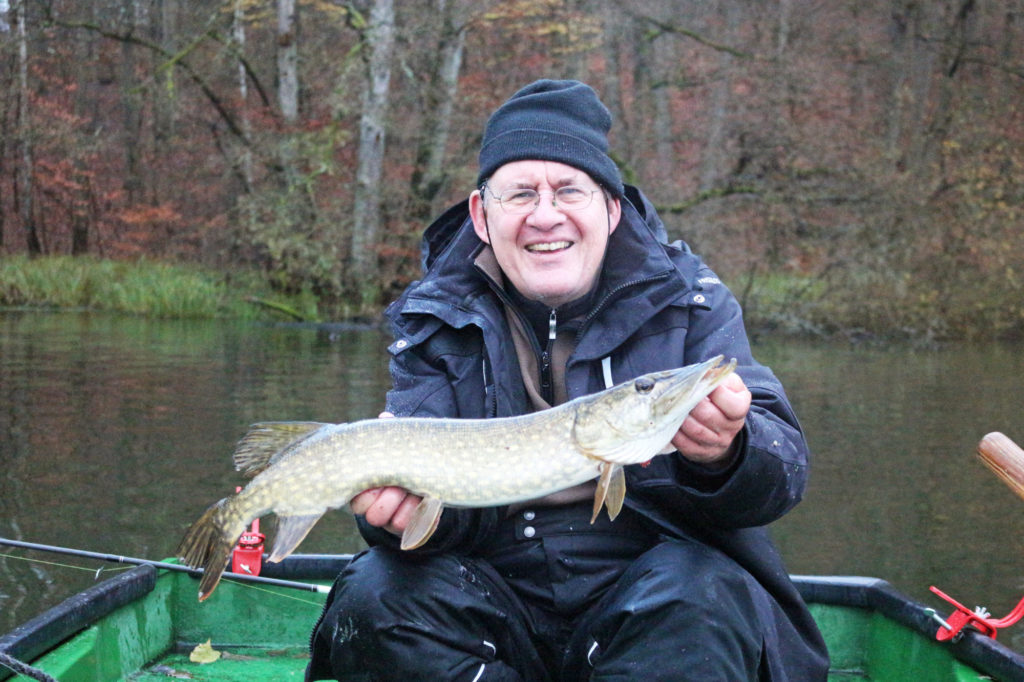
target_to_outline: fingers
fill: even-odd
[[[735,374],[730,374],[708,397],[710,401],[722,414],[729,421],[740,421],[744,420],[751,404],[752,395],[740,377]]]
[[[740,377],[733,374],[694,408],[681,426],[672,441],[673,446],[688,459],[704,464],[728,463],[733,453],[733,441],[743,427],[751,402],[751,395]]]
[[[413,495],[403,488],[391,486],[366,490],[352,498],[349,504],[352,512],[357,515],[362,515],[370,525],[383,528],[395,534],[401,534],[410,520],[415,509],[421,500],[419,496]]]

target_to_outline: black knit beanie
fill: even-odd
[[[619,169],[609,156],[607,135],[612,123],[611,115],[592,88],[578,81],[543,79],[522,88],[493,113],[487,123],[479,156],[478,187],[503,164],[520,160],[544,160],[561,162],[584,171],[616,197],[623,196],[623,185]]]

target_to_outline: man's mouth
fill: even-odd
[[[569,241],[554,241],[556,242],[551,242],[531,244],[525,247],[528,252],[551,252],[566,249],[572,246],[573,242]]]

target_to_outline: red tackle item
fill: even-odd
[[[237,573],[258,576],[261,572],[265,535],[259,532],[259,519],[255,519],[251,524],[251,528],[242,534],[232,553],[232,566],[231,571]],[[241,490],[237,487],[236,492]]]
[[[936,639],[941,642],[959,639],[965,626],[972,625],[986,635],[995,640],[998,629],[1008,627],[1019,621],[1024,614],[1024,599],[1005,617],[1000,619],[990,618],[986,614],[968,608],[932,585],[929,590],[955,607],[955,611],[944,621],[936,618],[940,622],[940,626],[936,633]]]

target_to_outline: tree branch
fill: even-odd
[[[754,55],[720,43],[715,42],[694,31],[672,24],[663,21],[647,15],[627,11],[627,14],[634,18],[651,24],[665,33],[676,34],[689,38],[700,44],[715,50],[726,53],[739,58],[752,58]]]
[[[121,33],[91,22],[83,21],[69,21],[58,18],[52,14],[51,7],[46,7],[46,21],[55,26],[66,29],[91,31],[107,39],[137,45],[145,48],[164,58],[168,64],[180,67],[200,89],[228,127],[232,134],[240,140],[246,147],[250,147],[250,142],[221,98],[214,92],[213,87],[183,58],[201,42],[201,37],[197,39],[187,47],[177,53],[173,53],[157,43],[142,38],[131,32]]]

